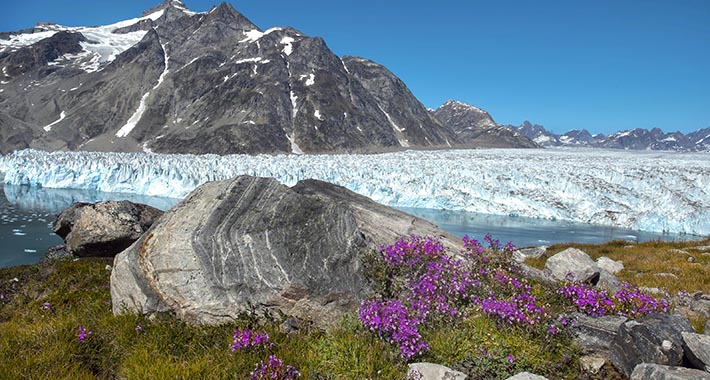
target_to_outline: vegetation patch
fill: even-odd
[[[8,379],[405,379],[407,362],[426,361],[445,365],[468,374],[471,379],[502,379],[521,371],[529,371],[554,379],[616,378],[618,373],[606,366],[597,376],[581,371],[578,352],[566,330],[568,312],[587,309],[606,314],[626,310],[631,318],[666,306],[663,299],[652,298],[632,287],[625,288],[625,294],[588,293],[594,291],[581,284],[563,284],[560,288],[523,278],[512,263],[512,245],[503,245],[488,236],[483,242],[465,238],[463,252],[448,252],[437,239],[416,236],[406,237],[366,257],[366,270],[376,295],[363,302],[358,312],[351,313],[325,331],[308,327],[286,333],[284,319],[265,320],[246,313],[232,323],[217,326],[193,326],[165,313],[151,319],[129,314],[113,316],[109,291],[110,259],[83,259],[77,261],[53,261],[30,266],[0,268],[0,371]],[[673,265],[682,285],[688,280],[682,276],[698,276],[688,269],[703,265],[703,254],[691,247],[708,245],[708,241],[699,243],[642,243],[627,249],[628,243],[617,242],[599,246],[574,245],[595,257],[605,256],[624,261],[626,268],[621,274],[624,280],[637,283],[635,274],[650,270],[640,266],[645,261],[661,260],[665,255],[687,256]],[[631,260],[629,254],[654,255],[648,260]],[[693,262],[687,260],[688,254],[669,252],[672,248],[690,252]],[[649,274],[657,282],[640,283],[645,286],[660,286],[658,278]],[[551,248],[550,254],[565,248],[565,245]],[[688,290],[704,289],[701,282]],[[635,273],[632,278],[623,277],[625,271]]]

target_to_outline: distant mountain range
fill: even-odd
[[[680,132],[664,133],[660,128],[654,128],[650,130],[639,128],[617,132],[609,135],[598,134],[592,135],[586,129],[580,130],[572,130],[560,135],[555,134],[547,130],[542,126],[525,121],[519,126],[507,126],[518,131],[543,147],[584,147],[613,149],[646,150],[689,151],[705,151],[710,150],[710,128],[701,129],[686,135]]]

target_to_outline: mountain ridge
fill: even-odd
[[[148,151],[167,153],[215,153],[220,154],[373,152],[419,148],[472,147],[471,143],[461,138],[431,115],[400,79],[383,66],[363,58],[336,56],[321,37],[309,37],[290,27],[278,27],[262,30],[226,2],[206,12],[192,12],[180,1],[168,0],[144,12],[141,17],[99,27],[65,27],[50,23],[25,31],[4,33],[0,39],[0,80],[0,148],[3,152],[26,148],[53,150]],[[75,36],[66,50],[54,36]],[[44,45],[45,54],[29,53]]]

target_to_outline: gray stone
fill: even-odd
[[[65,239],[65,246],[67,253],[82,257],[98,256],[105,257],[112,257],[128,247],[142,235],[163,212],[148,205],[138,204],[127,201],[107,201],[94,204],[80,203],[74,204],[58,215],[53,224],[53,230]]]
[[[684,354],[681,332],[693,332],[693,328],[687,318],[678,315],[658,314],[651,314],[636,321],[632,320],[622,324],[609,348],[611,363],[623,374],[630,376],[637,364],[644,363],[650,363],[674,366],[681,365]]]
[[[706,320],[706,322],[704,328],[704,334],[706,335],[710,335],[710,320]]]
[[[607,257],[599,257],[596,261],[597,266],[608,271],[610,274],[615,274],[619,272],[624,269],[623,262],[614,260]]]
[[[589,355],[585,355],[580,357],[580,364],[585,372],[588,372],[594,374],[598,373],[601,369],[605,365],[607,361],[607,357],[603,355],[599,354],[593,354]]]
[[[412,363],[408,365],[407,380],[464,380],[468,377],[464,373],[453,370],[445,366],[431,363],[422,362],[420,363]]]
[[[599,353],[603,355],[607,355],[611,343],[615,338],[620,327],[628,320],[626,317],[609,315],[610,316],[594,317],[579,313],[574,313],[569,316],[576,321],[570,326],[570,330],[574,338],[574,340],[582,349],[582,354],[592,354]]]
[[[695,368],[710,372],[710,335],[704,335],[688,332],[681,332],[684,344],[683,346],[686,356],[690,362]]]
[[[517,374],[506,379],[507,380],[548,380],[547,378],[542,376],[538,375],[528,372],[521,372]]]
[[[425,236],[442,236],[443,244],[461,249],[460,240],[440,230],[431,223],[375,202],[339,186],[315,180],[302,181],[290,188],[272,179],[243,176],[231,180],[207,183],[194,190],[182,201],[163,215],[144,236],[116,257],[111,278],[113,313],[128,311],[151,315],[157,312],[172,310],[178,317],[193,323],[215,324],[233,320],[242,312],[254,309],[268,313],[279,313],[325,325],[338,319],[343,313],[353,311],[370,291],[362,269],[362,255],[384,244],[391,244],[400,237],[415,234]]]
[[[520,272],[524,277],[552,285],[556,283],[555,279],[551,277],[548,272],[538,269],[523,263],[517,263],[516,265]]]
[[[569,248],[556,254],[548,259],[544,268],[551,273],[552,277],[559,281],[563,281],[571,279],[575,281],[588,282],[596,284],[599,278],[600,273],[600,269],[588,254],[576,248]]]
[[[547,250],[547,246],[541,246],[537,247],[527,247],[518,249],[513,252],[513,256],[514,260],[521,263],[530,258],[538,258],[544,255]]]
[[[68,252],[67,251],[65,245],[56,245],[58,246],[53,246],[47,249],[43,258],[43,260],[53,261],[54,260],[71,259],[76,257]]]
[[[699,292],[689,293],[683,292],[678,294],[673,298],[673,302],[675,305],[675,309],[677,312],[690,318],[703,319],[710,320],[710,293]]]
[[[649,363],[644,363],[636,366],[633,371],[630,377],[631,380],[710,380],[710,375],[706,372],[688,368],[661,365]]]
[[[615,276],[604,269],[600,269],[600,274],[599,279],[596,285],[599,288],[606,290],[611,293],[614,293],[623,288],[624,283]]]

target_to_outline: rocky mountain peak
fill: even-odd
[[[234,29],[247,30],[260,30],[258,27],[242,14],[232,7],[232,5],[226,2],[222,2],[217,6],[212,8],[207,14],[207,21],[220,21],[229,25]]]
[[[166,0],[161,3],[145,11],[141,15],[141,17],[145,17],[160,11],[169,9],[173,8],[182,11],[189,11],[185,4],[178,0]]]
[[[449,100],[437,109],[432,112],[433,115],[454,131],[459,139],[463,140],[466,144],[478,147],[492,147],[509,148],[513,147],[528,148],[538,147],[535,143],[526,137],[510,128],[498,125],[493,119],[488,112],[484,110],[469,104],[454,100]]]

